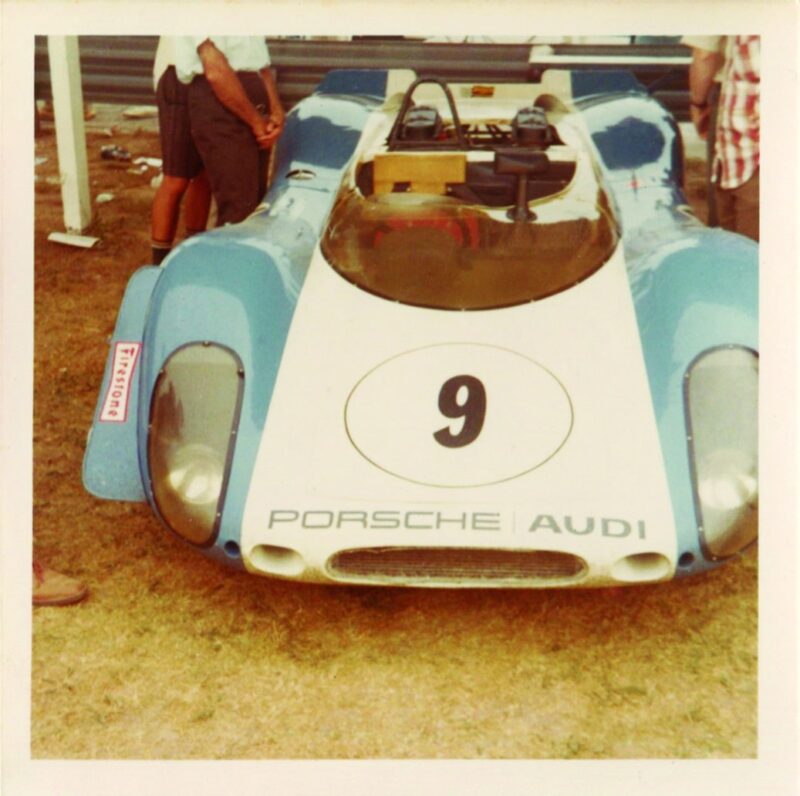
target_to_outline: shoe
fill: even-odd
[[[73,604],[81,601],[87,596],[88,590],[85,585],[75,579],[48,568],[34,560],[33,565],[33,606],[60,606]]]

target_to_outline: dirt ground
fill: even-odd
[[[145,505],[102,502],[81,488],[81,461],[115,317],[128,277],[149,258],[149,215],[156,170],[131,175],[131,164],[100,160],[101,145],[114,143],[139,156],[160,156],[153,125],[105,131],[95,123],[88,134],[92,196],[111,192],[113,200],[95,205],[97,247],[85,250],[47,242],[48,233],[63,228],[54,133],[46,124],[36,141],[36,175],[35,284],[34,530],[36,555],[56,568],[85,580],[92,591],[87,601],[74,607],[36,609],[33,614],[31,753],[34,758],[110,759],[295,758],[749,758],[757,752],[757,554],[692,580],[623,589],[558,591],[430,591],[320,587],[256,578],[210,562],[165,532]],[[701,161],[690,161],[690,199],[702,205]]]

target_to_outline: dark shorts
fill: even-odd
[[[192,135],[206,168],[217,208],[218,225],[239,222],[252,213],[261,201],[265,193],[269,150],[260,149],[249,126],[221,104],[204,76],[197,76],[189,86],[189,113]],[[269,101],[261,76],[255,72],[238,72],[238,76],[246,93],[252,102],[265,116],[268,112]]]
[[[203,169],[203,163],[192,137],[189,117],[188,102],[189,86],[180,82],[177,77],[174,66],[170,66],[159,79],[156,92],[158,110],[160,138],[163,164],[162,168],[165,175],[189,179],[196,177]]]
[[[759,225],[760,173],[757,169],[753,176],[741,186],[733,189],[722,189],[717,187],[715,193],[716,202],[719,218],[719,225],[724,229],[741,234],[759,242]]]

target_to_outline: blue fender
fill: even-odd
[[[218,541],[221,546],[228,540],[238,540],[238,531],[244,504],[281,357],[305,271],[300,263],[291,261],[286,252],[274,244],[268,246],[259,238],[248,240],[237,226],[237,235],[205,235],[176,252],[158,282],[152,296],[150,321],[144,335],[141,387],[142,394],[150,396],[164,362],[177,349],[186,344],[206,341],[216,343],[234,351],[240,359],[244,374],[242,400],[236,446]],[[139,408],[139,458],[147,498],[157,513],[150,482],[147,460],[147,432],[150,408],[149,401],[141,401]],[[295,229],[295,255],[303,241],[309,259],[316,239],[311,230]]]
[[[694,564],[678,570],[682,575],[707,568],[715,563],[705,560],[699,544],[698,518],[695,514],[684,385],[691,364],[703,352],[723,346],[738,346],[758,351],[758,288],[757,245],[749,239],[719,230],[701,229],[677,243],[665,246],[640,261],[630,272],[637,320],[675,518],[679,546],[678,555],[691,552]]]
[[[140,362],[134,362],[128,384],[129,391],[126,411],[112,422],[100,420],[103,407],[110,396],[114,366],[114,356],[118,346],[127,343],[141,348],[144,326],[152,292],[160,273],[160,268],[148,266],[136,271],[128,283],[112,337],[103,379],[83,461],[83,481],[87,491],[100,498],[128,501],[141,501],[145,500],[137,452],[137,419],[140,400]]]
[[[629,84],[618,93],[602,97],[590,94],[576,103],[583,115],[606,187],[611,196],[622,228],[627,269],[678,535],[679,555],[691,552],[692,563],[678,570],[678,574],[689,574],[717,564],[704,558],[699,541],[698,521],[695,513],[683,383],[692,362],[705,351],[724,346],[740,346],[758,352],[758,245],[751,240],[723,230],[706,228],[692,214],[681,188],[683,170],[681,137],[673,118],[659,103]]]

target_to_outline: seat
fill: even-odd
[[[394,152],[376,154],[373,161],[373,179],[374,193],[381,194],[392,192],[396,183],[408,184],[411,192],[439,195],[445,195],[448,183],[464,184],[466,177],[466,154],[457,152]]]

